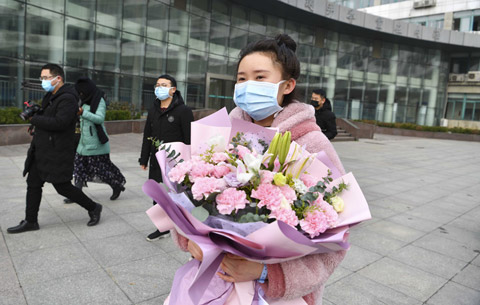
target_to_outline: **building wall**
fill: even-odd
[[[313,88],[324,88],[332,102],[337,117],[357,119],[375,119],[387,122],[409,122],[428,125],[437,125],[444,112],[448,74],[449,54],[437,47],[421,48],[413,44],[388,43],[376,40],[374,36],[340,32],[258,11],[254,8],[228,1],[214,0],[157,1],[153,0],[52,0],[47,2],[39,0],[20,1],[0,0],[0,106],[21,106],[24,100],[41,98],[44,93],[39,89],[38,80],[41,66],[47,62],[57,63],[65,69],[67,82],[74,82],[79,76],[90,76],[106,93],[109,101],[126,101],[145,111],[154,101],[153,87],[156,77],[164,73],[172,74],[177,80],[178,86],[189,106],[199,109],[208,108],[232,107],[233,82],[238,53],[248,42],[286,32],[298,43],[297,53],[303,70],[297,84],[300,101],[308,101]]]

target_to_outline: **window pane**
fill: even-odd
[[[64,68],[66,82],[69,83],[74,83],[81,77],[87,77],[91,78],[92,74],[91,70],[75,68],[67,67]]]
[[[261,13],[256,11],[251,11],[250,14],[250,28],[249,26],[250,31],[261,34],[265,34],[266,28],[264,14]]]
[[[146,18],[147,0],[124,0],[123,10],[123,30],[132,33],[140,35],[145,35],[145,26]]]
[[[96,34],[95,57],[95,69],[114,71],[115,72],[119,72],[120,56],[120,31],[98,25],[96,27]]]
[[[213,53],[224,55],[226,52],[228,44],[229,31],[229,27],[212,21],[211,23],[210,32],[210,52]]]
[[[238,27],[243,29],[247,29],[248,27],[248,16],[247,9],[241,6],[233,5],[232,6],[232,26]]]
[[[63,40],[64,32],[63,15],[51,12],[31,6],[27,6],[26,39],[26,58],[30,60],[38,61],[61,64],[63,59]]]
[[[27,1],[31,4],[34,4],[43,8],[55,11],[61,13],[65,12],[64,11],[64,6],[65,0],[29,0]]]
[[[94,25],[91,23],[68,17],[66,17],[66,27],[65,60],[65,64],[72,66],[93,68],[94,50]]]
[[[266,35],[270,37],[274,37],[279,34],[286,32],[284,31],[285,25],[285,20],[276,16],[269,16],[271,15],[267,16],[267,22]]]
[[[227,58],[224,56],[223,56],[211,54],[209,56],[208,67],[208,71],[212,73],[225,74],[227,74],[227,64],[226,66]]]
[[[156,39],[166,41],[168,32],[168,6],[164,4],[154,1],[149,1],[148,7],[147,28],[147,36]]]
[[[202,17],[198,17],[194,15],[191,15],[190,22],[190,30],[189,47],[204,51],[206,50],[208,41],[209,31],[209,20]]]
[[[143,72],[144,54],[145,46],[143,37],[127,33],[123,33],[122,40],[121,70],[125,73],[130,73],[138,75]]]
[[[143,78],[138,76],[122,75],[120,76],[119,101],[122,102],[127,102],[131,104],[135,110],[141,110],[143,85]]]
[[[86,20],[93,22],[95,21],[95,16],[96,8],[95,10],[96,0],[67,0],[66,7],[66,14],[74,17]]]
[[[188,0],[188,11],[194,14],[205,17],[210,17],[209,8],[209,0]]]
[[[155,85],[156,81],[156,77],[161,75],[162,74],[158,74],[155,78],[150,78],[144,77],[143,80],[142,101],[143,103],[140,109],[142,113],[146,115],[147,111],[151,108],[154,102],[156,97],[155,96],[153,86]]]
[[[232,27],[231,29],[229,55],[232,57],[237,57],[239,54],[240,50],[246,46],[248,42],[248,31],[240,29],[234,28]]]
[[[198,108],[204,108],[205,106],[205,85],[203,84],[188,83],[187,90],[185,96],[187,105],[195,109]]]
[[[204,52],[193,50],[189,50],[188,55],[188,83],[200,83],[204,84],[205,78],[205,74],[208,70],[207,71],[207,66],[208,58],[206,53]]]
[[[167,67],[166,72],[174,77],[177,81],[185,81],[186,77],[187,59],[187,55],[186,48],[174,45],[168,45],[168,54]]]
[[[1,1],[0,4],[0,55],[14,57],[23,58],[24,54],[24,12],[25,6],[17,2],[9,1]]]
[[[224,1],[216,0],[212,2],[212,15],[211,19],[225,24],[230,24],[229,5]]]
[[[23,61],[16,60],[3,58],[0,58],[0,107],[22,107],[23,99],[22,82],[24,81],[23,72],[24,68],[23,65]],[[26,93],[28,90],[25,90]]]
[[[185,12],[172,7],[170,8],[169,31],[169,42],[174,43],[180,45],[186,45],[188,37],[188,23],[189,15]]]
[[[112,0],[97,0],[97,11],[96,22],[103,25],[115,28],[121,29],[122,15],[122,5],[112,5]]]
[[[474,107],[475,104],[470,102],[471,103],[467,102],[465,106],[465,110],[463,119],[466,120],[471,120],[473,119],[473,115]]]
[[[118,94],[119,88],[119,74],[112,73],[104,71],[95,71],[92,76],[93,76],[93,80],[100,89],[104,91],[107,102],[118,102],[119,100]]]
[[[145,61],[145,66],[144,71],[146,76],[157,77],[162,74],[164,74],[166,69],[165,64],[166,66],[167,50],[167,45],[163,42],[158,41],[150,39],[147,39]]]

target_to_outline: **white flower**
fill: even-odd
[[[292,179],[294,183],[294,187],[293,185],[294,190],[301,194],[305,194],[308,190],[305,184],[299,179],[293,178],[295,179]]]
[[[331,198],[332,205],[336,212],[339,213],[343,211],[344,209],[344,202],[342,198],[338,196],[335,196]]]
[[[243,159],[250,173],[251,172],[258,172],[262,163],[263,159],[263,155],[259,155],[255,156],[252,154],[246,153]]]
[[[236,175],[237,179],[240,183],[244,184],[248,183],[253,176],[253,174],[252,173],[248,173],[246,168],[244,164],[241,160],[237,160],[236,162],[238,166],[237,165],[237,170]]]
[[[222,152],[226,149],[227,145],[226,140],[223,136],[224,135],[214,135],[216,136],[212,136],[207,142],[207,144],[209,147],[213,147],[213,151],[216,152]]]

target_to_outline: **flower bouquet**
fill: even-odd
[[[227,112],[223,109],[208,117],[192,123],[192,143],[190,147],[181,143],[162,145],[157,155],[164,179],[164,187],[150,179],[144,184],[144,192],[157,202],[147,213],[159,230],[174,229],[180,234],[197,243],[203,251],[203,262],[191,261],[177,271],[168,304],[198,304],[220,299],[225,302],[233,290],[240,291],[249,296],[248,304],[259,297],[259,286],[254,284],[227,283],[214,278],[224,253],[228,252],[260,263],[276,263],[301,257],[310,254],[325,253],[347,249],[348,226],[371,218],[365,199],[352,174],[342,176],[324,154],[311,154],[290,139],[290,133],[281,134],[248,122],[228,119]]]

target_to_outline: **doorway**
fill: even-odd
[[[235,106],[233,99],[234,88],[236,81],[234,77],[226,75],[210,73],[207,73],[206,80],[206,99],[205,108],[211,109],[215,109],[217,110],[225,107],[229,113]]]

